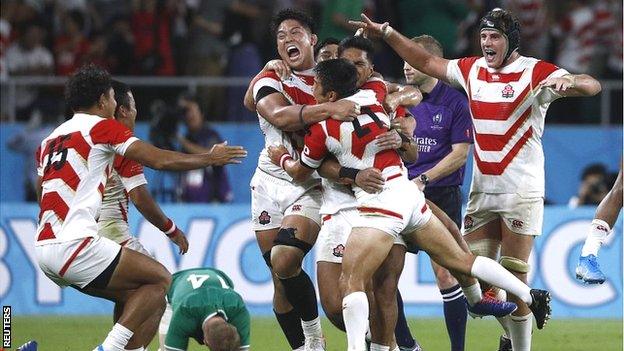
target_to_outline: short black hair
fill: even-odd
[[[280,11],[272,18],[270,27],[272,35],[275,36],[280,25],[286,20],[294,20],[298,22],[307,29],[313,34],[316,32],[315,24],[313,20],[309,15],[304,12],[294,9],[288,8]]]
[[[112,80],[112,87],[114,91],[115,101],[116,99],[117,104],[114,115],[117,117],[118,112],[121,106],[128,108],[130,107],[130,102],[129,93],[131,93],[130,87],[126,84],[117,80]]]
[[[587,176],[594,175],[603,175],[601,176],[605,177],[608,175],[606,166],[604,164],[600,163],[594,163],[585,167],[582,172],[581,180],[585,180]]]
[[[372,64],[372,60],[374,53],[374,47],[372,41],[368,39],[361,36],[352,36],[343,39],[340,43],[338,49],[338,54],[340,57],[345,50],[350,48],[354,48],[362,50],[366,52],[368,61]]]
[[[321,85],[323,94],[332,91],[336,92],[338,94],[338,98],[343,98],[354,94],[357,89],[358,76],[356,67],[348,60],[339,58],[328,60],[318,63],[314,69],[317,79]]]
[[[112,79],[110,74],[104,69],[94,64],[89,64],[82,67],[70,77],[65,88],[65,97],[67,105],[72,111],[85,108],[90,108],[97,104],[101,95],[107,93],[112,86]]]
[[[316,45],[314,49],[314,56],[316,57],[321,49],[326,46],[329,45],[339,45],[340,41],[337,39],[333,37],[328,37],[321,42]]]

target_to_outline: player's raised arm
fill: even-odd
[[[414,86],[410,85],[402,85],[394,83],[387,83],[388,89],[388,94],[384,102],[384,108],[389,112],[395,111],[398,106],[412,107],[417,105],[421,102],[423,98],[422,94],[418,88]]]
[[[295,182],[303,182],[309,178],[315,170],[314,168],[308,167],[303,164],[299,161],[295,161],[283,145],[279,145],[277,146],[269,146],[267,150],[272,162],[285,170],[287,174],[291,176]]]
[[[171,239],[179,248],[179,252],[182,254],[187,253],[189,244],[187,239],[182,231],[177,227],[173,221],[166,216],[151,195],[145,184],[132,188],[128,194],[130,199],[143,216],[147,220]]]
[[[545,79],[540,83],[541,87],[546,88],[550,88],[560,95],[568,97],[577,96],[593,96],[597,94],[601,91],[601,83],[591,76],[586,74],[567,74],[560,77],[553,77]]]
[[[387,21],[383,24],[372,22],[366,15],[362,14],[362,21],[350,21],[352,24],[365,29],[369,36],[375,36],[380,37],[393,48],[399,56],[413,67],[428,75],[448,82],[446,75],[447,69],[447,65],[449,61],[441,57],[434,56],[418,45],[391,27]]]
[[[124,155],[126,157],[134,160],[148,167],[159,170],[183,171],[203,168],[209,166],[242,163],[239,159],[247,156],[247,151],[241,146],[228,146],[226,142],[214,145],[208,153],[198,154],[187,154],[161,149],[143,141],[137,140],[130,145]]]

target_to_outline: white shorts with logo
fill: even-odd
[[[485,193],[475,192],[470,194],[462,228],[462,233],[465,235],[479,228],[495,219],[502,218],[508,229],[515,233],[534,236],[540,235],[542,231],[544,204],[543,197],[528,197],[517,194],[491,193]]]
[[[121,249],[120,245],[106,238],[96,236],[72,240],[65,242],[46,244],[35,247],[36,256],[40,267],[45,274],[58,285],[62,287],[72,285],[83,288],[100,275],[113,261]]]
[[[359,219],[359,214],[358,210],[354,208],[340,210],[335,214],[322,216],[323,221],[316,244],[316,262],[327,262],[341,264],[344,250],[354,222],[355,224]],[[394,239],[394,244],[406,246],[405,242],[400,235]]]
[[[358,220],[355,222],[354,227],[366,227],[379,229],[390,235],[395,239],[404,234],[408,234],[416,230],[426,224],[431,217],[432,213],[430,209],[426,204],[424,194],[418,188],[416,184],[408,180],[405,175],[391,180],[387,180],[381,193],[373,194],[362,194],[358,200],[359,205],[358,210],[360,215]]]
[[[254,231],[259,231],[279,228],[284,217],[291,215],[300,215],[310,219],[319,225],[321,221],[319,213],[322,197],[321,187],[319,179],[312,179],[302,184],[293,184],[288,181],[274,177],[256,168],[256,171],[250,182],[251,190],[251,209],[253,228]]]

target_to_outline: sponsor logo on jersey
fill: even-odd
[[[269,215],[267,211],[262,211],[258,218],[260,224],[263,225],[269,224],[271,220],[271,216]]]
[[[464,219],[464,229],[466,230],[471,229],[474,225],[474,220],[469,216],[465,216]]]
[[[292,207],[292,211],[294,212],[298,212],[302,210],[302,205],[298,204],[294,204]]]
[[[333,253],[332,254],[336,257],[343,257],[343,252],[344,254],[345,247],[343,244],[339,244],[333,249]]]
[[[514,96],[515,92],[510,84],[508,84],[503,88],[502,93],[502,97],[505,98],[511,98]]]

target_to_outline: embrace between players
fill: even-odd
[[[600,92],[600,84],[588,75],[573,75],[549,63],[519,55],[519,24],[507,11],[496,9],[487,14],[480,23],[480,40],[484,56],[449,60],[436,56],[392,29],[387,23],[377,25],[363,15],[364,22],[353,22],[362,29],[358,34],[381,37],[414,69],[464,89],[468,95],[475,133],[475,169],[464,227],[465,243],[451,220],[425,199],[417,184],[408,180],[403,161],[413,161],[417,155],[413,138],[414,122],[391,109],[418,102],[417,93],[398,89],[402,96],[389,105],[384,80],[372,70],[368,39],[358,36],[343,39],[338,46],[338,60],[321,47],[318,55],[323,61],[315,64],[313,49],[317,41],[310,18],[298,11],[284,10],[274,18],[273,29],[281,61],[271,61],[251,82],[245,101],[246,106],[257,111],[266,142],[251,182],[253,225],[261,251],[273,274],[275,315],[293,350],[325,350],[325,345],[318,315],[314,286],[300,263],[318,239],[318,279],[322,305],[333,324],[347,333],[348,350],[399,350],[394,333],[397,316],[396,292],[406,246],[427,252],[436,263],[450,271],[460,284],[472,314],[497,316],[506,331],[501,349],[530,350],[533,317],[541,330],[550,316],[549,292],[530,288],[525,284],[533,238],[541,233],[544,178],[541,139],[545,112],[551,102],[563,96],[590,96]],[[502,299],[508,291],[509,303],[484,296],[477,278]],[[367,330],[372,344],[367,347]],[[496,259],[500,250],[500,264],[490,258]]]

